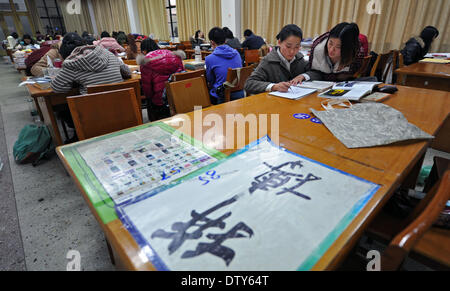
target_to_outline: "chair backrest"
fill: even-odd
[[[403,68],[405,66],[404,63],[404,58],[403,54],[399,51],[398,52],[398,57],[397,55],[398,63],[398,67],[397,65],[396,69]],[[397,84],[403,85],[404,83],[404,75],[402,74],[397,74]]]
[[[125,89],[70,97],[67,100],[74,123],[78,138],[82,140],[135,126],[142,124],[142,119],[139,107],[135,97],[134,88]]]
[[[227,77],[227,83],[232,84],[235,86],[231,88],[227,87],[226,85],[225,92],[225,102],[229,102],[231,97],[231,92],[234,92],[239,91],[244,89],[245,84],[247,80],[255,69],[255,65],[249,65],[251,66],[244,67],[237,69],[233,69],[229,68],[228,70]],[[239,76],[238,75],[238,71],[240,71]]]
[[[390,52],[383,54],[379,54],[373,66],[371,71],[370,76],[377,76],[380,82],[385,82],[388,75],[393,72],[392,59],[393,61],[394,55],[394,51],[391,50]]]
[[[171,109],[172,114],[176,114],[185,113],[189,112],[194,111],[194,106],[198,106],[207,107],[211,106],[210,98],[205,78],[203,77],[198,77],[176,82],[166,82],[166,89],[168,101]]]
[[[202,69],[193,71],[186,72],[173,74],[173,81],[181,81],[194,78],[201,77],[205,77],[206,75],[206,71],[205,69]]]
[[[122,61],[127,65],[137,65],[137,63],[136,59],[128,60],[130,59],[126,59]]]
[[[91,85],[87,86],[87,92],[88,94],[104,92],[109,91],[129,88],[133,88],[139,107],[141,106],[141,93],[140,80],[138,79],[131,79],[118,83],[103,84],[95,85]]]
[[[397,270],[401,265],[409,252],[420,239],[427,230],[433,225],[444,208],[447,202],[450,198],[450,170],[448,167],[441,180],[437,183],[433,187],[411,215],[417,216],[403,231],[402,231],[392,240],[382,255],[381,260],[381,266],[382,270]]]
[[[372,58],[370,55],[363,58],[361,66],[359,70],[354,74],[353,78],[367,77],[368,73],[368,69],[370,62]]]
[[[270,50],[268,45],[266,44],[264,44],[264,46],[263,44],[259,50],[260,54],[260,57],[264,57],[269,54]]]
[[[245,49],[244,52],[245,66],[247,66],[250,64],[255,63],[259,63],[260,59],[260,54],[258,49],[253,50],[249,50]]]

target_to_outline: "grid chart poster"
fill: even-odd
[[[63,150],[65,156],[95,207],[105,223],[118,218],[115,214],[115,205],[134,199],[140,195],[150,192],[159,187],[164,186],[186,175],[212,163],[226,155],[211,149],[204,148],[202,144],[187,136],[174,134],[175,130],[164,124],[158,123],[150,126],[145,125],[136,129],[132,129],[109,135],[76,145]]]
[[[252,144],[229,157],[184,178],[174,186],[161,192],[118,207],[119,216],[155,267],[160,270],[227,270],[231,271],[252,270],[309,270],[326,251],[380,187],[375,184],[282,149],[266,138]]]

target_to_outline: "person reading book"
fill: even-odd
[[[255,94],[274,91],[287,92],[291,86],[290,82],[297,76],[306,72],[307,67],[307,63],[302,53],[299,52],[303,35],[301,28],[294,24],[284,26],[277,36],[278,46],[274,49],[264,58],[256,69],[248,79],[245,85],[245,90],[250,94]],[[312,72],[308,78],[316,80],[321,78],[320,73]]]
[[[359,29],[356,23],[350,23],[344,22],[337,25],[330,31],[318,37],[314,42],[311,49],[307,73],[297,76],[291,84],[295,85],[311,78],[311,74],[319,72],[322,76],[322,80],[331,81],[344,81],[352,79],[354,74],[358,71],[361,66],[364,55],[364,51],[359,40]]]

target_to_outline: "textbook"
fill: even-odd
[[[295,86],[291,86],[288,91],[289,92],[277,92],[279,91],[274,92],[270,92],[269,95],[285,98],[293,100],[297,100],[303,97],[313,93],[317,90],[316,89],[312,89],[302,88]]]
[[[49,77],[34,77],[30,78],[25,81],[21,82],[18,86],[22,86],[27,84],[31,84],[36,87],[40,89],[46,89],[50,88],[51,78]]]
[[[204,69],[205,67],[205,62],[197,62],[193,61],[191,62],[187,62],[184,64],[185,68],[191,70],[195,70]]]
[[[352,81],[348,82],[343,82],[337,83],[329,90],[318,95],[318,97],[327,98],[339,98],[351,100],[355,101],[359,101],[363,97],[367,95],[371,94],[375,86],[381,84],[381,82],[365,82]]]
[[[306,81],[296,86],[301,88],[316,89],[318,92],[322,92],[329,89],[333,87],[335,83],[334,82],[320,81]]]
[[[418,62],[423,63],[433,63],[442,64],[446,64],[450,63],[450,60],[445,59],[433,58],[426,58],[421,60]]]
[[[389,98],[391,95],[391,94],[379,92],[376,92],[361,98],[360,101],[363,102],[382,102]]]

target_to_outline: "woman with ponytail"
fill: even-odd
[[[317,72],[321,73],[323,80],[332,81],[343,81],[352,79],[354,74],[358,71],[361,65],[364,55],[359,38],[359,29],[357,23],[350,23],[344,22],[337,25],[328,32],[318,37],[314,42],[311,50],[308,67],[309,71],[295,78],[291,84],[296,84],[309,80],[312,74]]]
[[[426,26],[423,30],[419,36],[413,37],[409,39],[404,48],[401,52],[404,57],[404,64],[408,65],[419,62],[428,53],[432,43],[434,39],[438,38],[439,32],[435,27],[431,26]]]

